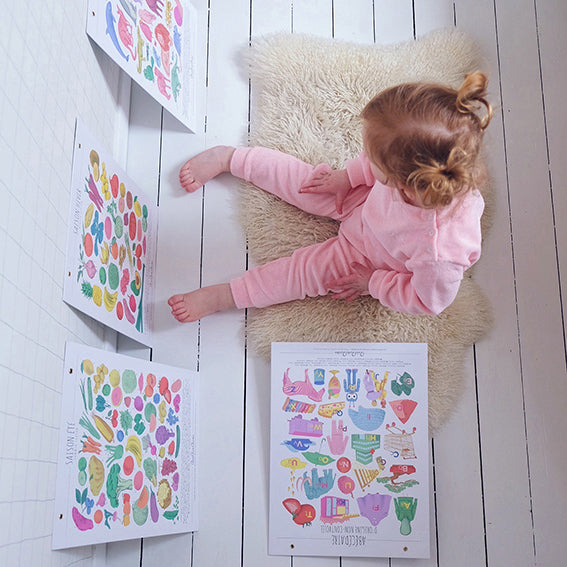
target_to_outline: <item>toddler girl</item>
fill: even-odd
[[[486,99],[487,77],[479,72],[467,76],[458,90],[435,84],[421,83],[404,84],[385,90],[368,103],[362,112],[363,153],[346,163],[346,169],[334,170],[324,163],[314,167],[286,154],[264,148],[235,148],[218,145],[186,161],[180,172],[180,184],[189,192],[193,192],[219,173],[228,172],[257,186],[312,214],[330,217],[340,222],[339,235],[324,242],[296,250],[293,254],[251,269],[228,283],[206,287],[169,298],[173,317],[182,322],[194,321],[212,313],[231,308],[261,307],[331,293],[334,298],[350,301],[361,295],[369,294],[391,309],[411,314],[438,314],[451,304],[457,294],[464,272],[479,259],[481,248],[481,217],[485,204],[477,188],[481,174],[479,154],[483,133],[491,118],[492,110]]]

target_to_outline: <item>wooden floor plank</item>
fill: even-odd
[[[567,425],[567,416],[564,411],[564,401],[567,397],[567,381],[565,377],[565,358],[552,209],[549,187],[549,179],[537,38],[537,30],[533,2],[514,2],[502,0],[497,4],[498,40],[501,59],[501,74],[507,161],[511,209],[512,231],[520,337],[520,359],[524,389],[530,481],[537,565],[560,565],[567,552],[567,539],[554,537],[556,527],[564,521],[563,509],[567,503],[567,493],[562,472],[565,462],[565,440],[563,432]]]
[[[558,261],[561,280],[561,291],[563,299],[563,310],[564,328],[567,332],[567,324],[565,320],[565,299],[567,295],[567,164],[564,155],[567,144],[567,114],[565,107],[563,94],[567,86],[567,39],[563,29],[567,19],[567,3],[560,0],[543,1],[539,0],[535,4],[537,21],[539,54],[541,63],[542,101],[544,105],[548,152],[550,168],[549,186],[552,193]]]
[[[333,37],[338,40],[348,41],[365,44],[372,44],[374,41],[374,25],[373,3],[369,0],[334,0],[333,5]]]
[[[482,258],[475,272],[477,280],[490,300],[493,308],[494,323],[490,334],[476,345],[477,382],[481,441],[488,564],[532,565],[534,561],[523,401],[523,390],[519,354],[514,275],[508,201],[508,184],[504,141],[505,135],[500,94],[499,55],[497,40],[497,24],[492,0],[483,0],[472,5],[464,0],[456,2],[457,27],[470,34],[477,42],[483,51],[486,62],[484,70],[489,73],[489,99],[495,107],[495,114],[484,142],[494,195],[494,221],[485,239]],[[502,482],[503,470],[507,471],[506,482]]]
[[[414,36],[414,25],[413,4],[413,0],[374,0],[374,7],[375,42],[379,44],[388,44],[406,41]]]
[[[199,358],[201,415],[206,416],[201,422],[199,446],[199,472],[200,528],[194,539],[193,557],[196,565],[218,564],[236,566],[241,564],[242,546],[243,456],[244,346],[242,330],[244,313],[232,310],[205,318],[200,323],[200,349]],[[248,44],[250,20],[248,0],[239,0],[220,7],[211,6],[209,36],[209,60],[206,110],[207,122],[205,145],[209,147],[219,144],[239,145],[246,141],[248,108],[248,85],[242,81],[237,54]],[[223,175],[207,183],[203,191],[204,199],[202,282],[204,286],[228,281],[245,269],[244,241],[238,227],[232,204],[236,183],[229,175]]]
[[[290,567],[292,561],[290,557],[282,556],[268,556],[269,472],[269,427],[270,371],[269,364],[248,351],[246,365],[245,431],[244,505],[243,565],[274,567]],[[274,33],[290,33],[292,28],[292,0],[254,0],[252,4],[251,23],[251,39],[253,46],[255,39]],[[252,107],[256,101],[251,100]]]

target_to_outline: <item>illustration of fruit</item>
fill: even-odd
[[[88,375],[92,375],[94,372],[94,366],[91,360],[87,359],[86,359],[82,361],[81,366],[81,370],[84,374]]]
[[[92,298],[95,304],[99,307],[102,305],[102,290],[98,285],[94,285],[93,287],[92,285]]]
[[[304,526],[309,526],[315,518],[316,514],[315,509],[312,505],[308,504],[303,504],[300,508],[298,512],[293,519],[296,524]]]
[[[116,238],[113,238],[112,243],[110,248],[111,254],[113,259],[116,260],[118,259],[118,254],[119,248],[117,243]]]
[[[140,204],[136,196],[134,199],[134,210],[135,214],[138,218],[142,216],[142,209]]]
[[[115,174],[111,177],[110,181],[111,191],[113,197],[116,198],[118,195],[119,185],[119,181],[118,176]]]
[[[122,303],[123,302],[117,302],[116,307],[116,314],[118,319],[121,320],[123,319],[124,315],[124,309]]]
[[[90,203],[87,209],[85,214],[84,225],[85,229],[89,228],[91,224],[94,212],[94,204]]]
[[[124,474],[128,476],[133,472],[134,468],[134,462],[132,456],[128,455],[124,460],[123,466],[123,470]]]
[[[99,158],[98,154],[95,150],[91,150],[89,157],[90,162],[93,169],[93,176],[96,182],[97,181],[99,180]]]
[[[130,287],[133,293],[137,296],[139,295],[141,287],[141,279],[140,275],[138,271],[136,271],[135,274],[134,278],[131,283]]]
[[[138,490],[143,486],[143,475],[142,471],[139,471],[135,474],[134,479],[134,487],[137,491]]]
[[[110,312],[115,308],[117,300],[118,292],[116,291],[113,293],[109,293],[106,287],[105,286],[104,293],[104,305],[107,311]]]
[[[104,242],[101,246],[101,252],[100,259],[102,263],[106,265],[108,263],[110,254],[109,247],[107,242]]]
[[[92,260],[89,260],[85,265],[85,269],[87,273],[88,277],[92,279],[96,273],[96,269],[95,265]]]
[[[115,219],[115,234],[117,238],[121,238],[123,235],[123,228],[124,230],[123,220],[121,216],[117,216]]]
[[[107,216],[104,225],[105,235],[107,239],[110,239],[112,235],[112,222],[111,218]]]
[[[135,458],[138,466],[141,466],[142,460],[142,450],[141,443],[139,437],[135,435],[132,435],[128,437],[126,444],[126,451],[129,451]]]
[[[125,207],[125,202],[124,197],[120,197],[118,201],[118,209],[120,213],[124,213]]]
[[[119,285],[119,270],[115,263],[110,263],[108,267],[108,284],[111,290],[116,290]]]
[[[316,512],[313,506],[309,504],[301,504],[297,499],[291,498],[283,500],[282,504],[291,515],[294,522],[299,525],[304,526],[309,526],[316,517]]]
[[[119,192],[120,190],[120,195],[123,199],[124,198],[126,191],[124,183],[120,183]]]
[[[112,406],[117,407],[121,404],[122,400],[122,390],[119,388],[121,387],[117,387],[113,389],[111,396]]]
[[[99,279],[101,284],[104,285],[105,285],[106,281],[106,271],[104,267],[101,267],[99,271]]]
[[[137,224],[135,214],[132,212],[130,216],[128,221],[129,233],[130,238],[132,241],[136,239]]]
[[[129,190],[126,194],[126,204],[128,209],[131,209],[133,204],[133,196],[131,192]]]
[[[133,313],[135,312],[137,307],[136,300],[135,296],[131,295],[129,297],[129,306],[131,310]]]
[[[142,221],[139,219],[137,223],[137,238],[140,242],[142,240],[143,236]]]
[[[93,289],[91,284],[87,282],[83,282],[81,285],[81,291],[83,295],[87,298],[91,299],[93,295]]]
[[[85,254],[89,257],[92,255],[93,251],[93,240],[91,234],[87,232],[84,237],[84,248]]]
[[[109,381],[112,387],[114,387],[114,388],[118,386],[120,382],[120,374],[118,370],[114,369],[110,371],[109,377]]]

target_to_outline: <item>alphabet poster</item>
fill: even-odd
[[[430,552],[428,403],[427,396],[427,344],[331,343],[272,343],[272,362],[269,553],[275,555],[392,557],[427,558]]]
[[[72,343],[66,345],[54,523],[52,546],[56,549],[135,538],[192,531],[197,528],[196,479],[196,437],[198,386],[197,373]]]
[[[125,72],[175,117],[191,130],[195,132],[195,45],[196,13],[191,3],[185,0],[88,0],[87,33]]]
[[[81,122],[77,121],[73,159],[65,277],[63,298],[67,303],[112,328],[146,345],[151,347],[154,305],[154,285],[157,239],[158,209],[116,163],[111,155],[92,135]]]

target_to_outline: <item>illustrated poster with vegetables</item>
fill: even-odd
[[[196,372],[154,363],[68,342],[66,348],[53,537],[53,548],[57,549],[113,541],[197,530],[196,475],[195,470],[198,385]]]
[[[192,131],[196,129],[195,112],[195,49],[196,11],[188,0],[88,0],[87,33],[122,69],[160,104]]]
[[[116,163],[108,151],[99,144],[81,122],[77,121],[72,173],[66,266],[63,298],[69,304],[114,329],[146,345],[151,347],[154,305],[154,285],[158,218],[157,207],[137,186]]]
[[[275,555],[389,557],[428,558],[430,553],[428,404],[427,393],[427,344],[353,343],[272,343],[272,360],[269,553]]]

